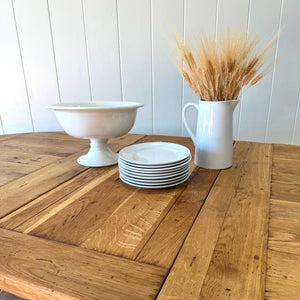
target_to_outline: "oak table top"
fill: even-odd
[[[225,170],[209,170],[197,168],[191,160],[191,173],[188,181],[175,187],[163,189],[144,189],[127,185],[120,180],[117,165],[103,168],[87,168],[76,163],[77,157],[88,151],[88,141],[73,138],[62,132],[52,133],[32,133],[0,136],[0,288],[23,298],[36,299],[245,299],[300,299],[300,147],[246,142],[236,142],[234,146],[233,166]],[[193,154],[194,148],[191,139],[180,137],[152,136],[130,134],[110,141],[110,146],[114,152],[134,143],[161,141],[178,143],[188,147]]]

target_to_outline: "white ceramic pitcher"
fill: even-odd
[[[233,134],[233,112],[236,106],[239,102],[239,100],[228,100],[226,101],[199,101],[198,105],[194,103],[187,103],[184,107],[182,113],[183,121],[188,132],[192,139],[195,146],[195,164],[200,167],[210,169],[223,169],[232,166]],[[196,131],[196,135],[194,135],[186,121],[185,113],[188,107],[194,107],[198,110],[198,114]]]

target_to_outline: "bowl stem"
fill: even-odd
[[[91,138],[90,141],[90,149],[87,154],[84,155],[78,158],[77,162],[82,165],[90,167],[100,167],[112,165],[117,164],[118,160],[118,154],[111,151],[107,143],[108,143],[108,139],[101,139]]]

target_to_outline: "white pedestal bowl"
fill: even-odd
[[[144,104],[133,102],[122,102],[109,101],[105,102],[93,102],[71,103],[60,103],[48,106],[47,108],[54,110],[57,120],[65,131],[70,135],[77,138],[90,139],[90,149],[88,153],[78,158],[77,162],[82,165],[92,167],[99,167],[113,165],[117,163],[118,159],[118,154],[111,151],[109,148],[107,143],[109,138],[119,137],[129,132],[133,126],[136,118],[137,108],[142,107]]]

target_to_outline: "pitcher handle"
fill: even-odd
[[[182,113],[182,117],[184,125],[185,125],[186,129],[193,141],[194,145],[196,145],[196,138],[192,131],[187,123],[186,119],[185,114],[187,108],[192,106],[196,108],[198,112],[198,106],[194,103],[190,102],[192,103],[187,103],[183,108]]]

